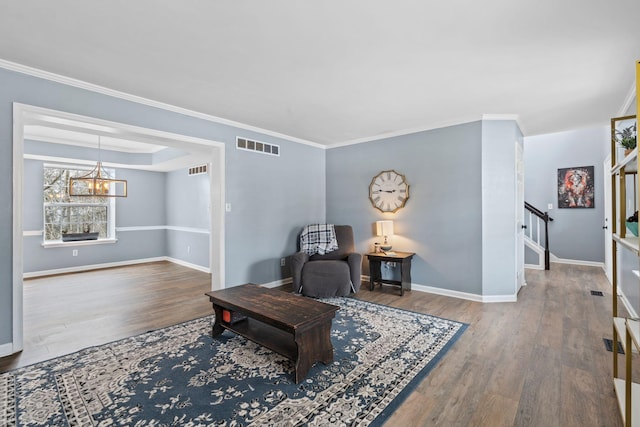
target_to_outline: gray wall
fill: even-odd
[[[167,255],[172,258],[208,268],[210,264],[209,249],[210,234],[202,231],[210,231],[210,187],[208,174],[202,174],[189,176],[187,170],[177,170],[166,174],[167,182],[165,193],[165,201],[166,223],[170,228],[167,232]]]
[[[210,194],[209,175],[205,174],[189,176],[186,169],[165,173],[122,168],[117,168],[117,176],[128,180],[129,197],[116,200],[116,243],[74,247],[79,256],[73,257],[71,247],[41,247],[42,236],[25,236],[24,273],[30,273],[88,265],[128,261],[166,256],[208,269],[210,262]],[[42,161],[25,160],[24,223],[25,230],[42,230]],[[25,153],[65,158],[96,159],[96,150],[73,146],[35,141],[25,141]],[[125,164],[140,163],[150,163],[152,157],[138,154],[110,152],[104,149],[100,156],[103,160]],[[163,159],[172,158],[184,152],[174,149],[161,150]],[[155,229],[145,229],[145,227],[158,227]]]
[[[291,255],[297,251],[297,238],[303,226],[310,223],[321,223],[325,221],[325,150],[311,148],[305,145],[294,143],[281,148],[281,157],[270,156],[242,150],[228,150],[226,163],[238,165],[232,170],[227,169],[227,202],[231,202],[231,212],[227,214],[227,229],[235,230],[232,235],[226,234],[227,257],[234,256],[233,264],[235,270],[233,274],[237,284],[260,280],[256,283],[267,283],[290,275],[288,266],[281,269],[279,259]],[[261,139],[245,131],[243,135]]]
[[[24,237],[24,272],[29,273],[76,267],[86,265],[109,263],[157,257],[166,255],[165,230],[116,231],[117,243],[67,247],[42,247],[42,235],[29,235]],[[164,225],[165,181],[163,173],[117,169],[117,177],[128,179],[129,197],[116,200],[116,227],[123,227]],[[25,159],[24,164],[23,224],[24,231],[35,231],[43,229],[43,203],[42,196],[43,174],[43,161]],[[72,250],[77,250],[78,256],[72,256]]]
[[[395,137],[368,143],[330,149],[327,154],[327,222],[353,225],[359,252],[369,252],[377,239],[374,235],[374,222],[380,219],[393,219],[395,231],[392,242],[395,250],[416,253],[412,265],[412,282],[417,285],[428,286],[485,297],[515,295],[516,283],[515,236],[515,146],[524,139],[514,120],[485,120],[471,123]],[[371,206],[368,197],[368,186],[373,176],[385,169],[393,169],[405,175],[410,185],[410,198],[405,208],[394,214],[380,212]],[[397,271],[383,272],[398,277]],[[365,274],[370,274],[365,260]]]
[[[548,211],[554,221],[549,224],[550,251],[554,255],[563,259],[597,262],[604,262],[604,195],[603,191],[604,179],[603,162],[610,149],[610,132],[607,126],[528,137],[525,138],[525,200],[543,211]],[[557,173],[558,169],[578,166],[594,166],[595,208],[573,209],[557,209]],[[548,204],[554,205],[552,211],[547,208]]]
[[[395,234],[392,239],[394,250],[416,252],[412,265],[412,283],[474,294],[482,295],[482,203],[481,166],[482,130],[481,121],[395,137],[367,143],[336,148],[327,151],[327,222],[353,225],[357,250],[363,253],[370,252],[375,241],[374,224],[377,219],[393,219]],[[382,213],[373,207],[368,198],[368,188],[373,176],[386,169],[393,169],[405,175],[410,186],[410,197],[405,207],[394,214]],[[370,274],[365,260],[364,274]]]
[[[323,221],[325,209],[325,152],[319,148],[172,112],[11,71],[0,69],[0,167],[0,246],[0,345],[11,342],[12,328],[12,213],[12,149],[12,104],[16,102],[143,127],[217,141],[225,143],[226,198],[232,205],[232,211],[226,214],[225,287],[233,286],[250,281],[266,283],[281,279],[283,273],[279,266],[279,258],[292,253],[296,250],[295,236],[302,225],[314,221]],[[235,139],[238,135],[281,146],[281,157],[269,156],[235,149]]]

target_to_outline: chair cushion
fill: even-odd
[[[302,294],[309,296],[318,297],[346,296],[350,295],[351,289],[350,271],[348,263],[344,261],[332,260],[319,260],[305,263],[302,272]]]

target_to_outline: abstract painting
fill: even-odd
[[[558,208],[594,208],[594,166],[585,166],[581,167],[563,168],[558,169],[557,181],[558,193]]]

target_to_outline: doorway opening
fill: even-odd
[[[13,113],[13,267],[12,336],[11,353],[19,352],[23,347],[23,292],[24,244],[23,215],[25,137],[36,128],[52,134],[61,133],[107,138],[124,141],[128,144],[143,144],[167,147],[187,154],[185,156],[171,160],[162,167],[180,167],[194,161],[196,157],[199,164],[206,162],[210,167],[208,187],[210,199],[209,212],[209,269],[211,273],[211,290],[224,288],[224,187],[225,172],[224,167],[225,143],[120,123],[22,104],[14,103]],[[76,145],[81,145],[83,137],[79,137]]]

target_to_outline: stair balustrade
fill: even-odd
[[[548,223],[554,220],[549,216],[547,212],[544,212],[525,201],[525,209],[528,211],[528,215],[525,215],[525,223],[523,226],[525,229],[525,235],[528,239],[539,247],[543,249],[544,253],[544,266],[545,270],[549,270],[550,266],[550,257]]]

